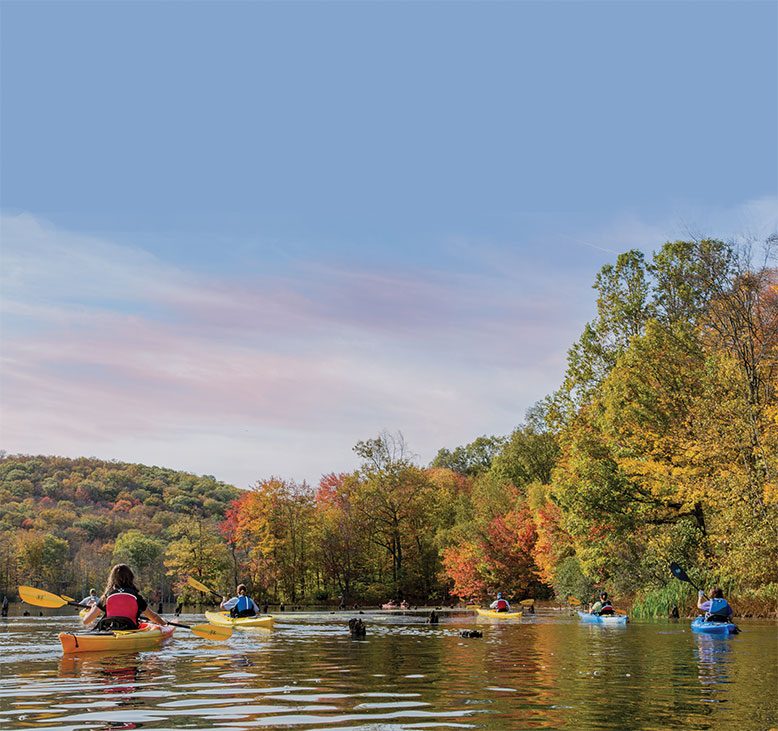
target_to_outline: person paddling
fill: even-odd
[[[492,609],[498,612],[510,612],[510,605],[508,601],[504,599],[502,593],[498,592],[496,600],[490,605],[490,609]]]
[[[229,610],[231,617],[242,617],[255,616],[260,613],[259,607],[252,598],[247,595],[247,590],[245,584],[239,584],[236,589],[237,596],[228,599],[224,597],[220,605],[220,609]]]
[[[100,597],[94,588],[91,588],[88,596],[84,597],[78,604],[85,607],[90,607],[98,603]]]
[[[599,599],[591,607],[590,614],[603,615],[611,615],[615,613],[615,611],[606,592],[601,592]]]
[[[96,624],[95,630],[116,630],[137,629],[142,614],[153,623],[160,625],[168,625],[167,621],[149,608],[146,600],[141,594],[135,585],[133,571],[125,564],[117,564],[111,569],[104,592],[83,619],[84,624],[88,624],[99,617],[100,613],[106,615]]]
[[[710,590],[710,599],[706,599],[703,590],[698,590],[698,602],[697,607],[705,612],[705,622],[728,622],[733,613],[733,610],[724,597],[723,592],[721,588],[716,587]]]

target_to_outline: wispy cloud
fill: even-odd
[[[527,267],[514,271],[356,270],[317,260],[300,262],[274,278],[207,276],[167,264],[145,250],[58,230],[30,216],[3,216],[2,324],[3,328],[2,447],[14,451],[82,453],[144,461],[164,444],[169,464],[222,475],[241,484],[270,472],[312,479],[322,472],[351,465],[350,445],[384,427],[404,429],[415,450],[428,460],[438,447],[471,439],[477,432],[506,432],[518,422],[525,408],[553,386],[562,369],[560,356],[579,324],[571,311],[576,300],[560,298],[557,287],[540,288]],[[254,453],[263,454],[252,467],[233,467],[237,446]],[[198,446],[211,436],[215,445],[206,459]]]

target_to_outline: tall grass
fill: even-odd
[[[637,595],[632,607],[631,614],[636,618],[668,617],[675,605],[678,609],[680,616],[687,616],[693,612],[696,605],[696,593],[689,584],[679,581],[670,582],[663,587],[651,589],[646,592]]]

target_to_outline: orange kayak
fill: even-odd
[[[62,645],[63,652],[67,654],[80,652],[109,651],[123,652],[130,651],[156,649],[161,646],[164,641],[172,637],[175,628],[171,626],[162,626],[150,623],[141,623],[139,629],[135,630],[84,633],[60,633],[59,638]]]

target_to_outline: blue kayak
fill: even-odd
[[[585,623],[608,625],[622,625],[627,623],[628,619],[627,615],[616,614],[610,615],[601,615],[586,613],[588,612],[578,611],[579,616],[581,621]]]
[[[708,634],[725,636],[730,634],[734,634],[738,631],[736,624],[729,622],[713,622],[705,621],[704,617],[698,617],[691,622],[691,628],[693,632]]]

